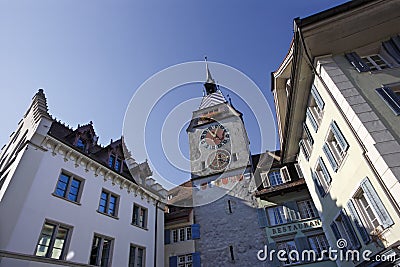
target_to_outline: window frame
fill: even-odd
[[[329,192],[332,182],[332,177],[328,170],[324,161],[321,156],[319,156],[316,163],[314,170],[314,172],[321,185],[323,190],[324,190],[324,196]],[[329,183],[328,181],[329,179]]]
[[[137,267],[138,262],[137,261],[139,253],[138,252],[140,248],[143,251],[141,267],[145,267],[146,265],[146,247],[131,243],[130,246],[129,253],[128,266],[131,267]],[[131,254],[133,248],[135,250],[134,259],[132,263],[131,261],[132,257]]]
[[[287,259],[286,263],[282,261],[282,263],[285,267],[286,266],[297,264],[301,262],[299,261],[295,261],[295,259],[292,261],[288,255],[293,250],[299,251],[298,250],[294,240],[287,240],[285,241],[280,241],[276,243],[277,250],[285,250],[286,252],[285,256]],[[290,246],[289,244],[290,242]]]
[[[147,230],[148,218],[148,209],[145,207],[136,203],[133,203],[132,216],[131,224],[134,226]],[[142,210],[144,213],[144,220],[142,221],[142,225],[140,225],[140,216]],[[135,206],[138,210],[138,214],[137,223],[136,225],[135,218]]]
[[[62,169],[59,175],[56,183],[55,188],[52,194],[54,196],[76,204],[80,205],[82,195],[85,182],[85,179],[84,179],[69,172],[63,169]],[[57,191],[60,180],[61,175],[67,176],[68,180],[65,191],[64,190],[65,196],[60,196],[62,195],[57,194]],[[73,200],[68,198],[68,197],[71,192],[71,187],[73,180],[79,181],[80,183],[76,197],[76,201]]]
[[[268,223],[270,226],[274,226],[286,224],[286,223],[290,222],[290,215],[286,207],[282,205],[275,205],[277,206],[267,207],[266,210],[266,214],[268,219]],[[270,220],[273,218],[271,218],[269,210],[272,210],[273,216],[274,221]],[[283,210],[278,210],[281,209]]]
[[[310,248],[315,251],[317,258],[320,258],[321,256],[321,252],[324,250],[328,250],[330,246],[325,234],[324,233],[320,233],[320,234],[313,235],[311,236],[307,236],[307,240]],[[320,239],[321,237],[325,240],[322,241],[325,243],[325,246],[322,244]],[[313,243],[317,246],[314,248],[312,244]],[[311,239],[316,239],[314,240],[311,243]],[[326,256],[328,255],[324,255],[324,258],[328,257]],[[317,242],[314,241],[316,240]]]
[[[268,172],[267,176],[269,181],[269,186],[272,187],[278,186],[282,184],[284,184],[283,178],[281,173],[280,169],[272,169]],[[271,175],[273,174],[274,174],[272,178]],[[276,177],[279,176],[279,179]],[[274,178],[275,180],[271,179]]]
[[[110,246],[108,258],[106,267],[108,267],[112,266],[113,251],[115,239],[111,237],[96,233],[94,233],[93,236],[92,240],[90,253],[89,258],[89,264],[93,264],[91,262],[94,239],[99,237],[100,241],[100,242],[98,250],[96,254],[96,263],[93,265],[100,266],[101,262],[101,261],[103,258],[104,240],[106,240],[110,242]]]
[[[184,227],[175,228],[170,230],[171,239],[170,237],[171,242],[169,243],[176,243],[183,242],[191,240],[193,240],[192,235],[192,230],[191,226],[182,226]],[[182,236],[181,234],[183,230],[183,234]],[[181,238],[183,236],[183,241],[182,238]]]
[[[36,243],[35,249],[33,255],[37,256],[38,257],[42,257],[57,260],[65,260],[70,243],[73,230],[73,226],[55,221],[47,219],[45,219],[42,225],[42,227],[40,231],[38,240]],[[43,230],[46,224],[51,225],[54,227],[54,228],[52,232],[47,250],[46,255],[42,256],[38,255],[37,254],[39,248]],[[60,256],[61,257],[57,259],[51,257],[52,252],[54,248],[55,241],[58,233],[58,231],[61,227],[67,230],[66,238],[65,238]]]
[[[104,188],[103,187],[100,194],[100,198],[98,207],[97,211],[100,213],[113,218],[117,219],[118,217],[119,208],[120,196]],[[104,212],[100,210],[102,197],[103,193],[107,194],[107,200],[106,198],[105,208]],[[114,214],[112,214],[108,213],[108,212],[110,208],[110,202],[111,196],[115,198],[114,209]]]
[[[368,66],[370,71],[378,71],[390,68],[392,68],[392,66],[379,52],[377,53],[371,54],[363,56],[361,58]],[[382,65],[378,64],[376,60],[371,57],[376,57],[376,56],[385,64],[381,66]]]
[[[313,199],[304,199],[306,200],[301,200],[296,202],[300,216],[301,220],[310,219],[316,218],[319,217],[318,213],[316,209],[312,200]],[[309,215],[311,209],[311,213],[315,214],[312,216],[308,216],[304,217],[302,212],[303,210],[301,205],[304,204],[306,209],[307,214]],[[310,204],[311,203],[310,207],[308,204]]]
[[[180,267],[192,267],[193,265],[193,255],[191,252],[190,254],[178,255],[177,258],[177,266]],[[179,261],[182,259],[183,256],[184,260],[183,262]]]

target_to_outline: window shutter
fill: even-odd
[[[303,122],[303,127],[306,134],[307,138],[310,142],[311,145],[313,145],[314,141],[310,132],[306,124]]]
[[[170,257],[169,258],[169,267],[177,267],[177,256],[172,256]]]
[[[286,205],[285,207],[289,216],[291,221],[296,221],[300,219],[300,215],[298,209],[297,202],[295,201],[290,201],[285,204]]]
[[[299,178],[304,178],[303,172],[302,172],[301,168],[298,163],[295,163],[294,165],[297,172]]]
[[[358,231],[360,234],[364,243],[366,244],[370,241],[370,237],[359,216],[355,208],[354,204],[352,200],[349,200],[349,202],[347,204],[348,209],[350,213],[350,215],[356,226]]]
[[[332,222],[330,226],[334,235],[336,239],[337,240],[341,238],[341,235],[335,222]]]
[[[320,195],[320,196],[324,196],[325,195],[325,191],[322,186],[318,178],[315,173],[311,170],[312,180],[313,178],[314,184],[315,184]]]
[[[335,173],[338,169],[338,166],[334,157],[330,149],[327,144],[326,142],[323,146],[323,150],[325,154],[328,159],[329,162],[332,167],[332,168]]]
[[[370,70],[369,66],[361,59],[357,53],[353,52],[345,54],[345,56],[350,63],[351,64],[355,67],[358,72],[365,72]]]
[[[201,261],[200,252],[195,252],[193,253],[192,254],[192,259],[193,267],[201,267]]]
[[[345,212],[344,208],[341,212],[342,222],[343,220],[343,225],[346,229],[346,232],[351,240],[350,240],[353,245],[352,249],[353,248],[357,249],[361,247],[361,245],[353,227],[351,223],[349,218]]]
[[[310,156],[306,147],[305,146],[303,138],[301,141],[300,139],[299,145],[307,161],[309,160],[309,156]]]
[[[262,228],[267,227],[268,225],[268,221],[266,213],[266,210],[263,208],[258,208],[257,211],[259,227]]]
[[[330,175],[322,158],[320,156],[318,159],[319,164],[321,167],[322,172],[324,173],[324,177],[325,181],[329,184],[331,183],[332,179]]]
[[[393,224],[393,221],[388,213],[381,200],[377,194],[367,176],[361,183],[361,187],[378,216],[382,224],[383,228],[387,228]]]
[[[310,122],[315,132],[317,132],[318,128],[318,126],[317,122],[314,117],[312,113],[311,112],[310,108],[308,107],[306,111],[306,115]],[[307,130],[308,132],[308,129]]]
[[[295,237],[294,240],[296,248],[297,251],[301,253],[302,251],[310,249],[309,248],[308,238],[306,236],[302,235],[303,236]]]
[[[400,98],[389,88],[391,87],[383,86],[385,87],[375,89],[376,91],[382,99],[386,102],[389,107],[395,114],[396,115],[400,115]]]
[[[200,239],[200,225],[198,224],[193,224],[192,226],[191,224],[192,232],[192,239]]]
[[[164,238],[165,244],[170,244],[170,238],[171,234],[170,236],[170,231],[169,229],[165,229],[164,232]]]
[[[396,60],[397,63],[400,63],[400,37],[398,36],[396,36],[387,41],[383,42],[382,44],[384,48],[390,55],[392,57]]]
[[[291,179],[287,166],[285,166],[280,169],[280,173],[284,183],[291,181]]]
[[[321,110],[323,110],[324,106],[324,102],[321,97],[319,93],[314,85],[312,85],[311,89],[311,93],[314,98],[316,103]]]
[[[264,172],[262,173],[260,173],[260,178],[261,176],[262,183],[266,188],[270,187],[270,183],[268,175],[268,173]]]
[[[337,125],[338,124],[334,121],[331,122],[331,127],[332,131],[337,139],[342,149],[345,151],[347,150],[349,146],[347,142],[342,133]]]

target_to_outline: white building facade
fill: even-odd
[[[18,130],[10,136],[10,141],[2,150],[0,172],[0,266],[127,266],[162,266],[164,258],[164,215],[164,207],[160,202],[164,192],[138,186],[130,175],[124,160],[121,139],[105,147],[99,146],[91,123],[73,130],[52,119],[47,110],[47,103],[42,89],[33,98],[32,104],[22,120],[18,124]]]
[[[399,266],[400,253],[400,201],[400,143],[400,99],[399,95],[400,73],[400,16],[400,1],[353,1],[303,19],[296,19],[294,39],[288,54],[278,70],[272,74],[273,80],[273,91],[275,100],[284,162],[297,157],[312,198],[320,215],[325,233],[331,247],[344,251],[359,251],[359,258],[350,257],[336,260],[337,266]],[[337,242],[346,240],[345,249]]]

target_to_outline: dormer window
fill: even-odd
[[[118,172],[122,171],[121,170],[122,160],[114,155],[110,155],[108,163],[108,166]]]
[[[76,146],[77,148],[83,151],[85,151],[86,144],[85,141],[83,141],[80,137],[77,141]]]

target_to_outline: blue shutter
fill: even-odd
[[[164,240],[165,242],[163,243],[167,244],[170,244],[170,231],[169,229],[165,229],[164,232]]]
[[[200,252],[195,252],[193,253],[192,254],[192,259],[193,267],[201,267],[201,263]]]
[[[324,196],[325,195],[325,191],[320,182],[318,178],[315,173],[311,170],[312,180],[313,178],[314,183],[316,186],[320,195],[320,196]]]
[[[331,122],[331,127],[332,131],[336,138],[339,144],[343,150],[343,151],[347,151],[347,150],[349,146],[347,142],[342,133],[338,127],[336,122],[334,121]]]
[[[314,143],[313,137],[312,136],[306,124],[303,122],[303,128],[306,134],[307,138],[310,142],[311,145],[315,144]]]
[[[324,106],[324,102],[321,97],[319,93],[313,84],[311,88],[311,93],[314,98],[316,103],[321,110],[323,110]]]
[[[383,228],[387,228],[393,224],[393,221],[388,213],[381,200],[377,194],[367,176],[361,183],[361,187],[375,211],[383,225]]]
[[[332,168],[335,173],[338,169],[338,166],[334,157],[330,149],[327,144],[326,142],[323,146],[323,150],[328,159],[329,162],[332,167]]]
[[[356,226],[358,231],[360,234],[364,243],[366,244],[370,241],[370,237],[359,216],[355,208],[354,204],[352,200],[349,200],[349,202],[347,204],[348,209],[350,213],[350,215]]]
[[[347,233],[349,238],[351,239],[351,243],[353,244],[353,248],[357,249],[361,247],[361,245],[353,227],[351,223],[349,218],[345,212],[344,208],[341,212],[342,222],[343,220],[343,225],[346,229],[346,233]]]
[[[359,57],[357,53],[353,52],[345,54],[345,56],[350,63],[355,67],[358,72],[365,72],[370,70],[369,66]]]
[[[386,102],[389,107],[395,114],[396,115],[400,115],[400,99],[389,87],[385,86],[384,87],[375,89],[376,91],[382,99]]]
[[[396,36],[387,41],[383,42],[382,44],[384,48],[390,55],[392,57],[396,60],[397,63],[400,63],[400,37],[398,36]]]
[[[306,115],[310,122],[315,132],[317,132],[318,128],[318,126],[317,122],[314,117],[312,113],[311,112],[310,108],[308,107],[306,111]]]
[[[200,239],[200,225],[198,224],[193,224],[192,226],[191,224],[192,234],[192,239]]]
[[[330,175],[322,158],[320,156],[318,159],[319,164],[321,167],[322,172],[324,173],[324,177],[325,181],[329,184],[331,183],[332,179]]]
[[[332,222],[330,226],[334,235],[337,240],[341,238],[341,235],[335,222]]]
[[[268,221],[265,209],[263,208],[259,208],[257,209],[258,221],[260,228],[263,228],[268,226]]]
[[[177,261],[178,263],[177,256],[172,256],[170,257],[169,258],[169,267],[177,267]]]
[[[299,145],[307,161],[308,160],[309,160],[310,155],[309,154],[307,148],[305,146],[303,138],[301,141],[300,139]]]

